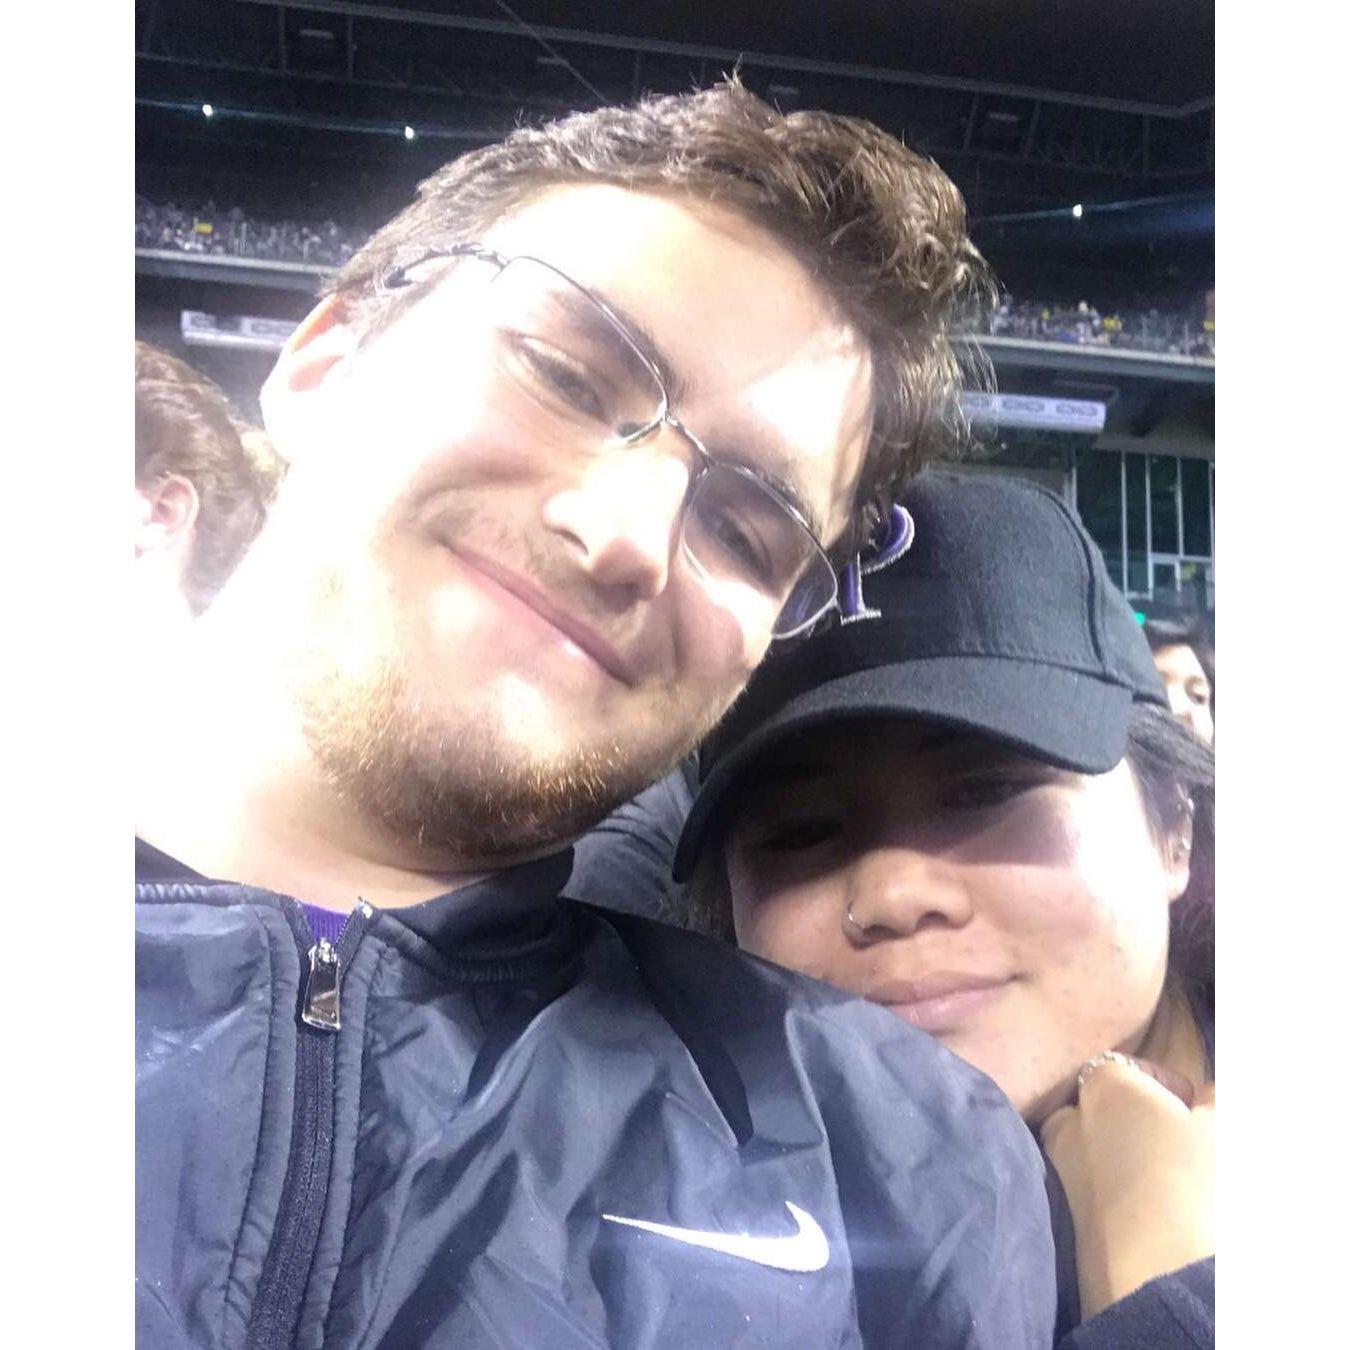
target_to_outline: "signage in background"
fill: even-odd
[[[1106,416],[1106,403],[1099,401],[1016,394],[993,394],[962,392],[961,405],[971,423],[1056,431],[1095,433],[1104,430]]]
[[[278,352],[296,326],[290,321],[248,316],[219,316],[185,309],[180,316],[180,332],[186,345],[267,352]]]

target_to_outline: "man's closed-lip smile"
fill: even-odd
[[[636,675],[628,661],[595,630],[555,604],[545,594],[519,575],[456,543],[448,546],[457,558],[495,587],[506,592],[586,654],[613,679],[629,686],[636,684]]]

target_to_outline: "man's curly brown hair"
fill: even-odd
[[[990,368],[974,348],[954,347],[951,334],[993,301],[997,289],[987,265],[967,235],[964,199],[941,168],[868,121],[816,111],[782,114],[746,90],[734,76],[710,90],[579,113],[537,128],[519,128],[502,141],[453,160],[419,185],[417,200],[371,238],[326,287],[361,333],[373,333],[397,307],[422,295],[435,279],[387,294],[380,283],[396,267],[410,265],[427,251],[477,239],[485,229],[548,186],[603,181],[633,190],[690,194],[736,210],[774,235],[807,266],[870,348],[873,370],[872,432],[849,527],[831,552],[840,560],[860,547],[897,490],[932,456],[957,452],[969,431],[957,400],[962,387],[987,387]]]

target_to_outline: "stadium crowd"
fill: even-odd
[[[359,249],[365,234],[327,219],[320,224],[251,218],[238,207],[220,210],[212,200],[184,208],[172,202],[156,203],[136,195],[135,247],[340,267]],[[1164,353],[1213,359],[1216,335],[1211,306],[1198,306],[1196,315],[1152,307],[1109,310],[1104,314],[1085,300],[1073,305],[1037,300],[1015,300],[1007,295],[987,318],[985,330],[991,335],[1014,337],[1052,343]]]
[[[218,209],[212,200],[186,209],[174,203],[153,203],[138,194],[135,203],[135,242],[137,248],[184,251],[190,253],[341,267],[360,245],[361,236],[329,219],[317,224],[284,220],[265,220],[247,216],[240,208]]]
[[[452,161],[350,258],[285,345],[260,397],[265,429],[248,426],[208,380],[143,344],[136,349],[138,578],[185,603],[145,609],[172,629],[137,688],[157,735],[137,763],[137,1345],[289,1345],[952,1347],[975,1350],[1203,1350],[1214,1345],[1213,665],[1159,675],[1190,631],[1144,632],[1075,512],[1053,492],[1012,478],[935,472],[961,383],[953,320],[997,291],[949,178],[876,126],[819,112],[782,116],[731,78],[713,89],[564,119]],[[137,203],[138,245],[228,253],[255,237],[313,260],[342,233],[183,211],[164,218]],[[625,913],[587,880],[601,874],[628,894]]]
[[[1197,306],[1194,315],[1156,308],[1110,310],[1104,315],[1085,300],[1074,305],[1050,304],[1038,300],[1018,301],[1006,295],[988,320],[989,334],[1071,345],[1118,348],[1213,359],[1215,354],[1215,323],[1206,306]]]

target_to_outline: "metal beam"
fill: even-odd
[[[287,71],[283,78],[323,84],[350,84],[356,87],[446,96],[447,91],[461,97],[510,105],[513,109],[525,104],[547,111],[568,112],[576,106],[572,102],[519,91],[502,92],[500,84],[492,93],[480,88],[466,89],[453,82],[443,71],[429,63],[423,63],[442,82],[435,85],[410,82],[373,58],[366,58],[368,65],[385,71],[388,78],[378,79],[367,76],[352,77],[315,71]],[[187,58],[161,53],[137,53],[137,60],[177,66],[191,66],[208,71],[224,71],[278,78],[280,74],[273,66],[220,59]],[[148,106],[158,106],[151,97],[138,100]],[[505,135],[511,126],[505,125],[494,136]],[[285,114],[273,114],[272,120],[284,120]]]
[[[1041,103],[1038,99],[1032,106],[1032,110],[1025,135],[1020,148],[1020,152],[1023,157],[1028,157],[1034,143],[1041,112]]]
[[[298,291],[313,295],[326,277],[334,274],[337,269],[308,263],[239,258],[221,255],[195,255],[175,250],[137,248],[135,268],[138,274],[184,280],[201,281]]]
[[[389,136],[404,139],[403,123],[363,121],[313,114],[286,113],[235,108],[216,104],[214,116],[285,125],[300,126],[312,129]],[[498,140],[505,134],[502,128],[476,128],[418,124],[417,133],[419,139],[437,139],[485,144]],[[136,106],[200,115],[200,104],[190,101],[136,97]]]
[[[1184,119],[1214,106],[1213,96],[1176,106],[1093,96],[996,81],[937,75],[852,63],[830,61],[715,46],[544,25],[529,25],[528,29],[510,21],[405,9],[396,6],[359,3],[355,0],[308,0],[288,7],[332,14],[527,38],[534,37],[579,45],[689,57],[733,66],[738,63],[758,68],[853,78],[882,83],[1039,100],[1043,102],[1173,120]],[[232,0],[236,3],[277,6],[284,0]]]
[[[996,367],[1034,367],[1043,370],[1067,371],[1105,376],[1135,376],[1211,386],[1215,385],[1215,363],[1213,359],[1182,356],[1177,354],[1145,352],[1123,348],[1079,347],[1004,336],[983,336],[959,339],[980,346]]]
[[[1122,213],[1152,206],[1201,205],[1205,203],[1203,189],[1190,192],[1164,194],[1107,202],[1093,202],[1086,209],[1092,214]],[[973,215],[971,219],[972,226],[983,226],[1068,216],[1070,210],[1062,205],[1047,209],[1022,211],[983,216]]]
[[[138,52],[142,50],[149,51],[152,45],[154,33],[158,18],[158,0],[145,0],[145,20],[138,37]]]
[[[962,150],[968,152],[971,145],[981,105],[980,95],[976,93],[973,98],[971,107],[967,118],[963,136]]]
[[[1027,147],[1035,122],[1037,104],[1033,106],[1033,126],[1016,153],[971,145],[978,105],[966,116],[961,145],[946,145],[918,138],[915,145],[946,160],[969,159],[1018,165],[1030,163],[1054,169],[1110,176],[1121,180],[1193,177],[1204,172],[1200,167],[1160,170],[1145,175],[1139,168],[1126,163],[1121,156],[1091,155],[1082,140],[1050,135],[1028,151]],[[513,89],[499,85],[494,91],[460,86],[432,63],[422,62],[424,68],[436,76],[438,84],[417,83],[411,72],[405,77],[367,57],[368,65],[385,70],[388,78],[356,77],[313,71],[286,71],[283,78],[318,83],[348,83],[360,87],[445,96],[447,92],[476,101],[533,107],[549,115],[572,110],[575,103],[526,89]],[[276,77],[281,73],[273,66],[237,61],[160,53],[137,53],[140,61]],[[266,111],[258,115],[282,124],[290,117],[296,125],[312,125],[303,115]],[[342,129],[380,131],[380,127],[352,124]],[[510,127],[486,134],[486,140],[505,134]],[[152,98],[137,100],[145,106],[158,106]],[[179,106],[168,101],[163,106]]]

